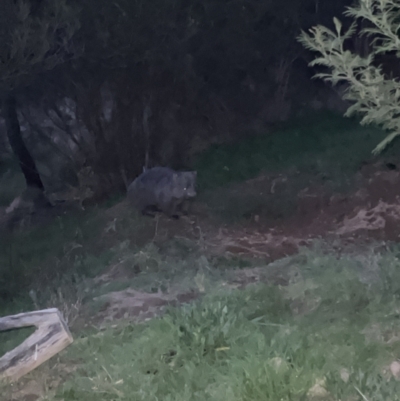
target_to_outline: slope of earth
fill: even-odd
[[[326,305],[332,305],[333,317],[353,310],[358,317],[360,307],[364,311],[357,332],[346,326],[354,343],[359,345],[358,332],[362,327],[371,331],[376,315],[369,314],[366,305],[371,304],[380,314],[379,297],[353,283],[341,261],[335,262],[336,258],[354,248],[371,260],[360,277],[366,282],[387,262],[367,252],[398,240],[400,212],[398,193],[400,173],[389,159],[365,163],[375,142],[379,140],[375,131],[360,131],[339,121],[336,125],[329,121],[315,127],[308,126],[304,137],[297,128],[274,140],[254,137],[237,146],[233,143],[227,151],[219,149],[199,162],[199,195],[189,216],[176,221],[159,214],[154,220],[137,216],[125,200],[110,206],[101,205],[88,211],[57,216],[52,224],[46,222],[15,237],[2,238],[0,257],[3,268],[0,291],[10,298],[15,293],[23,295],[2,313],[57,306],[64,313],[87,360],[80,378],[88,376],[95,383],[76,395],[74,385],[61,398],[71,400],[81,399],[84,391],[89,399],[102,399],[100,394],[108,394],[105,399],[130,399],[117,387],[130,381],[117,366],[131,366],[132,362],[123,360],[123,355],[137,337],[129,338],[130,328],[120,330],[127,339],[124,348],[119,348],[119,332],[112,339],[104,327],[119,329],[124,322],[143,321],[162,314],[168,307],[191,303],[215,289],[245,289],[249,284],[262,283],[268,287],[252,304],[257,312],[247,311],[250,320],[243,324],[250,333],[258,313],[264,313],[256,305],[258,301],[275,316],[272,305],[275,301],[289,321],[277,316],[276,324],[286,333],[285,325],[297,327],[293,321],[315,311],[322,294],[327,296]],[[239,299],[231,315],[226,311],[223,302],[207,306],[209,314],[202,320],[203,312],[184,309],[177,321],[202,324],[198,358],[203,358],[203,338],[209,338],[211,351],[218,345],[213,363],[229,348],[224,344],[226,327],[232,326],[243,305],[252,301],[252,294]],[[64,353],[31,374],[9,392],[9,400],[36,399],[68,378],[83,363],[79,354],[66,361]],[[330,286],[331,277],[325,278],[332,293],[326,292],[303,275],[311,265],[338,280],[336,286]],[[320,255],[310,256],[305,248],[311,249],[316,240],[321,240],[333,255],[329,260]],[[107,369],[117,369],[114,376],[103,377],[106,361],[97,372],[96,361],[104,357],[109,346],[111,358],[120,357],[119,362],[112,359]],[[163,365],[151,370],[155,357],[139,368],[155,377]],[[172,361],[180,351],[167,348],[157,358]],[[311,388],[316,379],[314,368],[310,366],[310,375],[301,386]],[[329,312],[321,311],[319,325],[313,332],[322,332]],[[383,334],[397,345],[391,321]],[[104,337],[106,341],[94,352],[87,354],[91,344]],[[390,311],[398,290],[385,282],[394,294],[385,312]],[[379,367],[387,372],[393,360],[391,355]],[[208,334],[210,315],[217,339]],[[325,394],[321,399],[331,399],[323,383],[318,389]],[[168,364],[172,369],[185,366],[185,361]],[[397,272],[397,258],[394,254],[389,263]],[[335,310],[336,299],[341,297],[345,306]],[[281,297],[282,287],[290,300],[288,305]],[[277,393],[270,399],[291,399]],[[298,362],[312,356],[296,355]],[[340,355],[345,356],[347,344],[343,344]],[[278,260],[300,251],[299,256]],[[356,148],[348,145],[355,141],[362,143]],[[158,331],[150,335],[163,340]],[[367,328],[363,326],[365,319],[371,319]],[[245,338],[240,332],[232,336]],[[297,336],[288,343],[295,344]],[[304,138],[311,138],[307,146]],[[111,386],[105,390],[102,383]],[[276,357],[268,355],[272,362]],[[321,130],[326,134],[318,137]]]
[[[236,222],[227,222],[217,216],[205,204],[194,203],[190,217],[175,221],[162,216],[157,217],[157,235],[162,238],[185,237],[195,241],[209,252],[217,254],[230,254],[260,257],[269,262],[297,252],[299,248],[308,244],[317,239],[323,239],[332,241],[339,240],[343,243],[362,243],[368,241],[398,241],[400,233],[400,171],[395,169],[391,170],[384,164],[378,163],[364,166],[357,175],[354,187],[342,193],[333,193],[318,185],[306,187],[291,197],[291,213],[283,217],[272,217],[268,214],[271,203],[281,202],[286,194],[286,190],[296,178],[292,176],[261,174],[256,178],[221,189],[213,191],[213,196],[227,201],[226,208],[245,195],[246,200],[257,197],[259,202],[258,208],[251,215]],[[110,219],[117,219],[128,212],[129,206],[125,201],[110,208],[107,213]]]

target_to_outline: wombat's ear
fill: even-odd
[[[172,178],[173,182],[177,182],[179,177],[179,174],[175,172],[174,172],[172,176]]]

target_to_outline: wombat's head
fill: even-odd
[[[189,171],[185,172],[175,172],[173,176],[174,187],[182,191],[182,197],[187,198],[192,198],[197,195],[195,187],[197,175],[197,171]]]

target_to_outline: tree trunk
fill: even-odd
[[[28,188],[35,188],[44,191],[44,186],[34,161],[25,144],[22,137],[19,123],[17,113],[16,99],[12,94],[8,94],[4,100],[3,105],[3,112],[5,120],[8,139],[13,152],[18,159],[20,167],[25,178]]]

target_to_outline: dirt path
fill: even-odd
[[[356,181],[358,185],[346,195],[340,194],[328,195],[319,188],[306,188],[299,192],[294,202],[294,209],[289,218],[271,220],[266,214],[252,215],[242,224],[225,224],[217,223],[205,213],[176,222],[160,217],[157,223],[157,234],[165,237],[180,236],[194,240],[207,251],[219,254],[249,255],[263,258],[269,262],[296,253],[299,247],[306,246],[316,239],[339,240],[343,243],[363,243],[371,241],[398,241],[400,233],[400,171],[387,169],[383,166],[373,165],[366,165],[359,173]],[[261,175],[255,179],[237,185],[232,191],[247,193],[256,190],[262,193],[269,193],[277,179]],[[109,210],[111,216],[120,214],[120,204]],[[290,182],[286,180],[285,185],[289,186]]]

